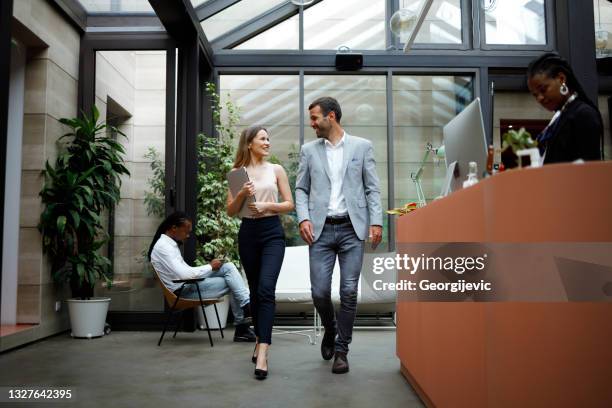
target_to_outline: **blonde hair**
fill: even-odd
[[[262,126],[256,125],[244,129],[241,133],[237,150],[234,162],[234,168],[246,167],[250,164],[251,158],[248,146],[260,131],[263,130],[268,134],[268,130]]]

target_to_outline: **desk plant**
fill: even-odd
[[[533,140],[530,133],[523,128],[518,129],[520,130],[511,129],[502,136],[502,161],[507,169],[517,167],[518,165],[518,159],[516,152],[533,147],[537,147],[537,141]]]

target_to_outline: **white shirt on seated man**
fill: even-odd
[[[214,259],[207,265],[196,267],[192,267],[185,262],[179,248],[179,243],[188,239],[192,229],[192,222],[184,212],[175,212],[167,217],[158,228],[149,250],[149,258],[160,278],[168,289],[177,293],[182,284],[171,281],[178,279],[191,279],[206,278],[198,283],[202,298],[217,298],[229,293],[231,310],[234,315],[236,328],[233,341],[252,342],[256,341],[255,333],[250,329],[247,319],[250,315],[250,300],[249,291],[236,267],[233,263],[222,263],[219,259]],[[180,294],[180,298],[199,299],[197,287],[192,283],[184,287]]]

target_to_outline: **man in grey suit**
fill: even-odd
[[[376,172],[372,143],[365,139],[347,134],[340,124],[342,114],[340,106],[333,97],[317,98],[309,107],[310,124],[319,139],[302,145],[296,184],[296,206],[301,236],[309,245],[311,289],[314,304],[321,317],[325,332],[321,346],[322,357],[327,361],[334,357],[332,372],[337,374],[349,372],[347,355],[356,314],[358,286],[363,258],[365,239],[370,236],[373,249],[380,243],[382,236],[382,210],[380,196],[379,180]],[[331,299],[331,283],[336,257],[338,257],[341,272],[340,285],[340,309],[336,316]]]

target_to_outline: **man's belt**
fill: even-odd
[[[331,224],[335,225],[339,224],[350,223],[350,217],[347,215],[343,216],[337,217],[326,217],[325,222],[327,224]]]

